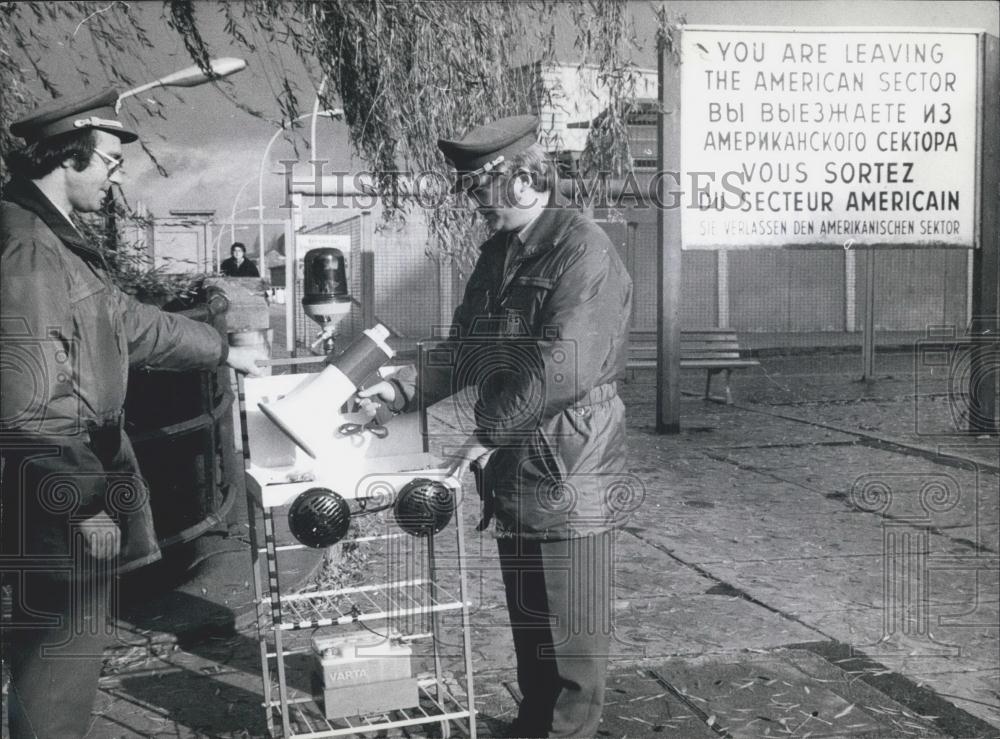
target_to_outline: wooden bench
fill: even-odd
[[[733,401],[730,386],[730,377],[732,370],[759,366],[759,360],[742,357],[736,332],[728,329],[681,330],[681,367],[707,370],[704,398],[711,399],[711,383],[713,375],[725,372],[725,402],[730,405]],[[657,336],[655,331],[634,331],[630,333],[627,367],[633,377],[635,368],[657,368]]]

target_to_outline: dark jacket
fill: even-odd
[[[259,271],[255,263],[246,257],[241,264],[237,265],[236,259],[231,256],[220,263],[220,270],[223,275],[230,277],[260,277]]]
[[[473,407],[457,406],[460,418],[474,419],[475,432],[485,445],[496,449],[479,483],[486,510],[496,516],[498,535],[517,535],[541,539],[562,539],[605,530],[621,520],[618,497],[626,465],[625,409],[617,394],[616,381],[624,375],[633,284],[610,240],[600,227],[574,210],[554,208],[545,210],[529,228],[518,254],[504,271],[510,234],[498,233],[485,243],[453,320],[452,338],[429,355],[420,373],[422,401],[429,405],[470,385],[477,391]],[[401,386],[409,401],[415,396],[415,387],[404,374]]]
[[[122,569],[128,569],[159,558],[149,504],[128,440],[120,430],[129,366],[179,370],[212,367],[223,362],[228,351],[225,339],[209,326],[140,303],[110,283],[102,257],[32,183],[15,181],[6,186],[0,208],[0,344],[4,369],[0,383],[0,429],[4,460],[2,487],[4,552],[18,545],[23,556],[69,556],[72,519],[87,518],[104,509],[116,519],[123,533]]]

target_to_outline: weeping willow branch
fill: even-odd
[[[625,4],[614,0],[590,0],[586,5],[574,9],[574,18],[578,28],[577,47],[583,54],[581,66],[589,64],[597,68],[597,83],[607,91],[608,103],[603,113],[593,122],[581,160],[581,170],[585,173],[604,173],[620,176],[633,168],[628,135],[628,119],[635,107],[640,72],[632,62],[631,53],[638,48],[634,27]]]
[[[563,4],[548,0],[437,1],[395,0],[223,0],[210,5],[186,0],[165,0],[164,19],[196,63],[207,70],[211,50],[197,13],[210,9],[221,16],[228,39],[257,57],[272,86],[282,125],[288,125],[301,113],[297,80],[284,64],[286,53],[302,63],[314,79],[326,79],[320,102],[325,108],[342,107],[355,153],[367,162],[381,196],[398,192],[402,173],[438,173],[425,181],[424,199],[445,204],[427,211],[431,254],[469,265],[482,234],[471,210],[444,192],[451,171],[436,146],[437,138],[455,137],[489,119],[539,110],[545,102],[534,73],[555,62],[556,37],[574,37],[581,64],[596,69],[598,83],[608,100],[606,111],[594,122],[584,159],[591,170],[622,172],[631,166],[626,121],[634,106],[638,73],[631,58],[638,45],[626,0],[577,0]],[[0,82],[12,105],[5,104],[1,115],[0,154],[8,145],[6,125],[36,102],[27,94],[26,79],[35,76],[49,94],[57,94],[38,48],[41,39],[21,29],[47,28],[51,37],[65,36],[74,28],[93,45],[88,55],[109,80],[131,86],[133,73],[145,70],[144,51],[150,47],[149,35],[126,2],[0,3]],[[384,214],[388,222],[405,218],[413,199],[385,197]],[[70,39],[74,53],[84,54],[80,39]]]
[[[52,57],[61,58],[71,53],[83,82],[97,85],[114,84],[125,87],[134,86],[136,74],[148,79],[154,76],[146,61],[153,44],[128,3],[60,2],[0,2],[0,87],[3,91],[3,101],[0,105],[0,155],[21,143],[9,135],[9,124],[46,100],[36,96],[39,88],[52,98],[63,94],[79,94],[79,89],[68,91],[59,89],[49,65],[56,65]],[[5,165],[0,164],[0,178],[5,175]]]

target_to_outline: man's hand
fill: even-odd
[[[119,527],[106,512],[102,511],[79,523],[78,527],[83,536],[85,548],[94,559],[107,560],[115,558],[119,553],[121,545],[121,533]]]
[[[388,406],[396,400],[397,394],[396,386],[392,383],[384,380],[375,383],[369,387],[357,391],[356,396],[363,400],[372,398]]]
[[[255,377],[262,375],[262,369],[255,363],[259,360],[267,360],[266,353],[258,346],[230,346],[228,354],[226,364],[237,372]]]
[[[448,455],[447,480],[456,487],[460,487],[462,478],[473,462],[478,462],[481,466],[485,465],[488,459],[494,450],[485,446],[474,436],[470,436],[460,448]]]

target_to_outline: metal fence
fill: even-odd
[[[722,327],[769,339],[773,345],[796,344],[818,335],[842,345],[861,344],[865,313],[865,268],[869,252],[835,250],[750,249],[746,250],[684,250],[682,257],[682,283],[681,320],[683,329]],[[887,342],[898,332],[923,332],[931,325],[966,326],[969,314],[970,259],[966,249],[887,249],[876,254],[875,327]],[[447,323],[464,287],[464,275],[428,255],[427,232],[418,221],[402,229],[374,231],[373,240],[375,316],[407,342],[429,336],[436,325]],[[599,222],[614,242],[634,282],[633,329],[642,332],[657,330],[657,233],[655,223]],[[358,217],[329,227],[350,235],[359,245],[362,236]],[[351,275],[352,291],[359,295],[358,275]],[[349,328],[353,331],[361,329],[354,316]]]
[[[749,333],[795,334],[840,333],[860,340],[864,317],[865,267],[870,252],[845,250],[748,249],[744,250],[685,250],[682,255],[681,324],[686,329],[721,327]],[[892,248],[875,253],[875,330],[885,332],[924,331],[928,325],[966,325],[969,315],[970,252],[963,249]],[[617,247],[634,282],[633,328],[644,332],[657,329],[658,236],[656,223],[605,222],[601,224]]]
[[[747,335],[748,344],[795,345],[818,338],[842,345],[860,345],[865,317],[866,265],[871,253],[865,250],[732,249],[715,251],[685,250],[682,255],[681,324],[684,329],[727,327]],[[447,322],[463,291],[465,275],[435,257],[420,210],[414,210],[403,225],[383,226],[370,211],[344,216],[344,210],[309,211],[299,233],[345,236],[350,291],[358,303],[339,331],[346,340],[364,328],[361,307],[363,296],[371,301],[373,319],[389,326],[406,348]],[[895,248],[876,252],[874,322],[878,341],[891,341],[901,332],[924,332],[928,326],[967,326],[970,312],[971,252],[963,249]],[[617,217],[598,220],[617,248],[634,282],[633,330],[647,332],[657,330],[658,235],[655,221],[632,222]],[[304,314],[297,297],[286,308],[294,312],[297,353],[308,349],[320,328]],[[158,242],[150,236],[149,252],[159,254],[152,245]],[[225,232],[229,222],[212,224]],[[297,274],[299,297],[303,281]]]

